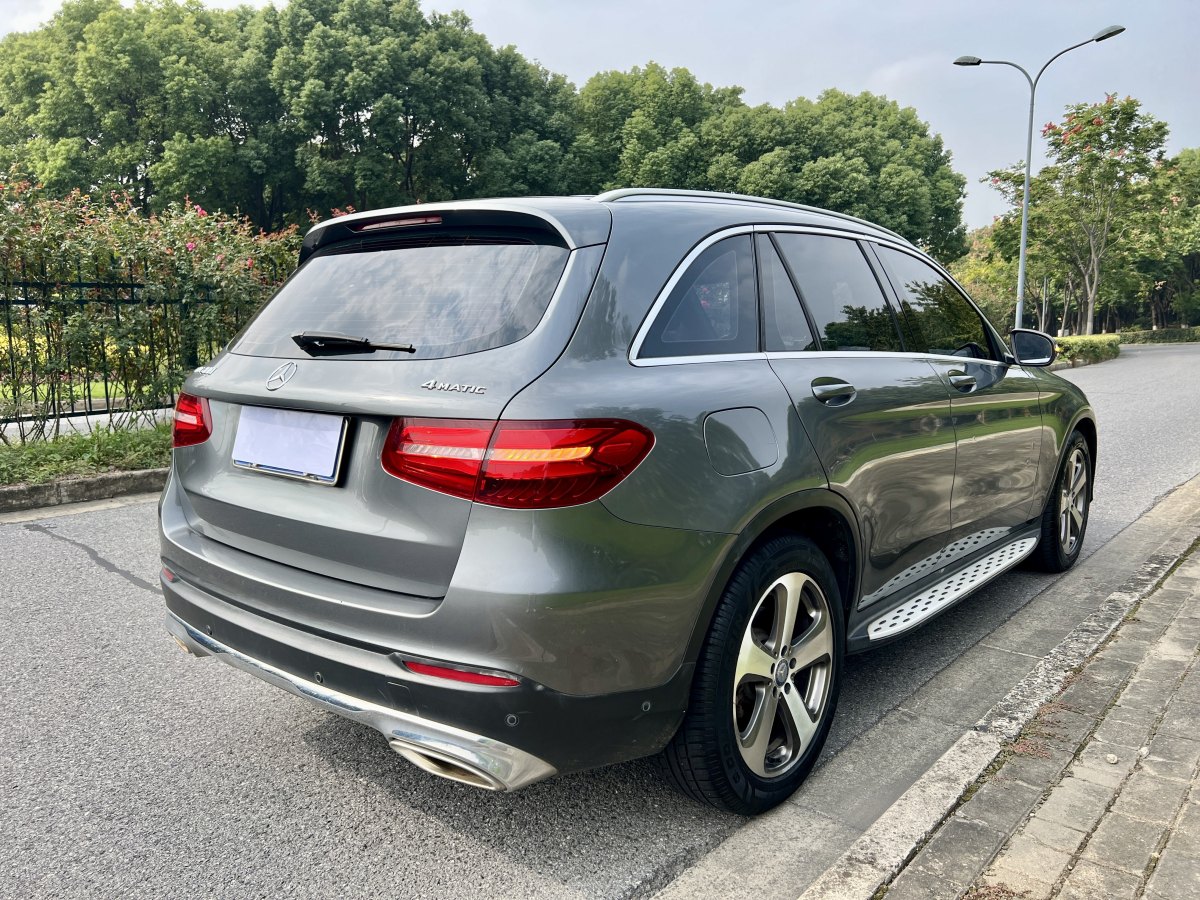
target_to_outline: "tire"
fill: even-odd
[[[1083,436],[1077,431],[1070,436],[1051,494],[1047,500],[1042,517],[1039,543],[1031,559],[1032,566],[1047,572],[1060,573],[1072,567],[1079,557],[1087,527],[1091,499],[1090,484],[1093,473],[1089,447]]]
[[[767,540],[741,562],[721,597],[697,665],[688,710],[678,731],[659,762],[682,791],[697,800],[736,814],[753,815],[774,807],[794,793],[814,766],[827,736],[835,710],[842,676],[845,626],[840,593],[830,564],[813,542],[790,533]]]

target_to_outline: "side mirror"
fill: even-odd
[[[1031,329],[1015,329],[1010,332],[1013,351],[1019,363],[1026,366],[1039,367],[1046,367],[1053,363],[1057,354],[1056,342],[1046,333]]]

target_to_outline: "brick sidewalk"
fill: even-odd
[[[1046,704],[981,782],[886,891],[887,900],[1043,898],[1147,898],[1165,900],[1200,897],[1200,668],[1200,554],[1194,553],[1155,592],[1142,601],[1107,644],[1089,660],[1055,700]]]

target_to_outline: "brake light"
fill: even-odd
[[[584,504],[605,494],[635,469],[653,447],[653,434],[642,426],[624,420],[506,421],[495,423],[486,421],[403,418],[393,421],[382,455],[382,467],[392,475],[429,488],[489,505],[510,508],[550,508]]]
[[[208,399],[180,392],[175,406],[172,437],[173,447],[178,448],[200,444],[208,440],[212,432],[212,421]]]
[[[443,219],[439,216],[411,216],[407,217],[370,222],[353,226],[355,231],[363,232],[396,227],[405,227],[423,225],[440,225]]]

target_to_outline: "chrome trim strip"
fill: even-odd
[[[481,776],[508,791],[512,791],[557,774],[557,769],[544,761],[510,745],[448,725],[387,708],[307,681],[234,649],[197,630],[169,611],[165,624],[170,634],[198,655],[212,655],[265,681],[303,698],[326,710],[375,729],[390,741],[395,741],[428,751],[432,755],[479,772]]]

